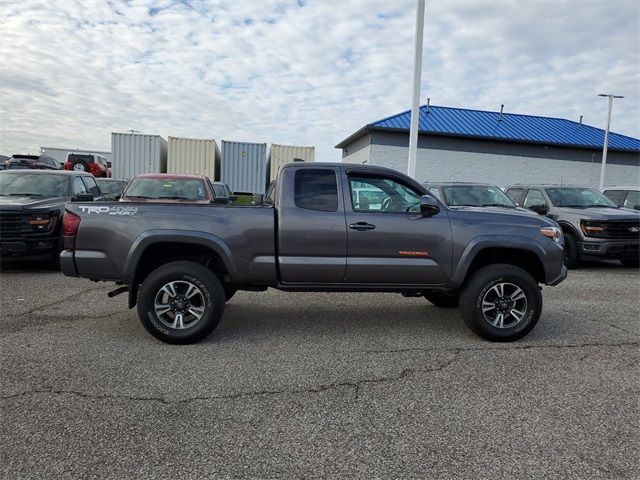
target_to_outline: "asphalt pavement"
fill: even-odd
[[[540,323],[525,339],[508,345],[483,341],[467,329],[456,311],[434,307],[422,298],[404,298],[400,294],[240,292],[228,303],[221,325],[203,343],[172,347],[155,340],[140,325],[135,310],[127,310],[125,295],[107,299],[111,285],[64,277],[57,271],[11,268],[0,273],[0,478],[428,478],[493,479],[564,478],[587,479],[640,477],[640,425],[639,404],[640,272],[604,262],[577,269],[558,287],[543,287],[544,309]]]

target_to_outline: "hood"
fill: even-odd
[[[58,209],[63,208],[66,201],[65,197],[42,198],[29,196],[0,196],[0,209],[9,210],[48,209]]]
[[[640,220],[640,211],[636,212],[630,209],[620,208],[583,208],[561,207],[557,207],[551,211],[553,214],[562,216],[562,214],[582,217],[589,220],[623,220],[636,221]]]
[[[493,213],[523,216],[521,215],[529,216],[533,216],[538,217],[538,214],[528,209],[521,207],[512,208],[488,206],[486,207],[464,206],[454,206],[448,207],[450,210],[459,211],[479,212],[484,213],[490,212]]]

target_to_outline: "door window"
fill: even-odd
[[[640,210],[640,191],[629,191],[626,199],[623,205],[624,207],[637,210]]]
[[[437,187],[430,187],[429,190],[436,198],[442,201],[442,197],[440,191],[441,190]]]
[[[353,210],[357,212],[411,213],[416,213],[420,211],[420,199],[421,195],[412,188],[391,178],[379,177],[370,177],[351,175],[349,177]]]
[[[537,190],[529,190],[524,201],[523,207],[530,208],[540,206],[546,206],[547,204],[544,196],[541,191]]]
[[[87,189],[81,178],[81,177],[78,176],[73,178],[73,195],[83,194],[87,193]]]
[[[507,196],[514,202],[520,204],[522,203],[522,197],[524,193],[524,189],[522,188],[511,188],[506,191]]]
[[[337,211],[338,207],[337,177],[333,170],[325,169],[300,169],[295,173],[294,186],[294,195],[295,205],[300,208],[320,211],[333,212]]]
[[[624,203],[625,197],[627,192],[624,190],[607,190],[602,193],[617,205],[620,206]]]
[[[93,177],[85,176],[86,177],[82,177],[87,188],[89,193],[96,197],[100,196],[101,192],[94,178]]]

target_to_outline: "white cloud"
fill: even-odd
[[[314,145],[318,147],[317,159],[338,160],[341,154],[332,146],[366,123],[409,108],[415,1],[364,2],[359,0],[287,2],[245,1],[227,2],[201,1],[19,1],[4,1],[0,45],[0,107],[1,123],[0,153],[35,151],[42,144],[109,149],[111,131],[136,130],[167,135]],[[506,111],[577,119],[582,114],[586,123],[603,127],[607,103],[596,94],[613,92],[627,97],[614,105],[613,130],[640,137],[640,6],[633,0],[573,1],[427,2],[422,102],[431,97],[432,104],[495,110],[504,102]]]

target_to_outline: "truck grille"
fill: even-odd
[[[640,239],[640,221],[620,221],[618,222],[607,222],[604,224],[605,228],[606,236],[610,238],[621,238]]]
[[[30,226],[21,212],[0,212],[0,236],[6,237],[15,234],[30,231]]]

